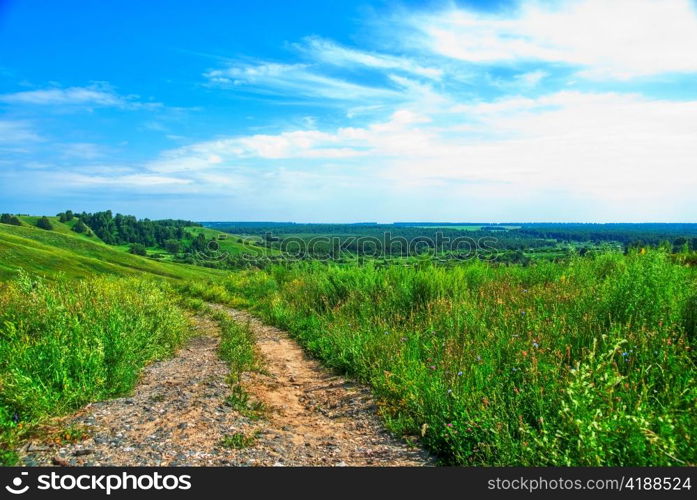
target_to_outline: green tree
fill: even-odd
[[[18,217],[8,214],[3,214],[1,215],[0,216],[0,223],[2,223],[12,225],[21,226],[22,224]]]
[[[180,242],[174,239],[169,239],[164,242],[164,247],[166,251],[172,254],[178,254],[181,250],[181,246]]]
[[[46,216],[43,216],[37,220],[36,226],[39,228],[46,230],[50,230],[54,229],[50,221]]]
[[[67,218],[65,213],[62,212],[58,214],[57,215],[59,219],[59,222],[64,223],[67,221]]]
[[[72,229],[74,231],[81,234],[88,232],[89,228],[87,226],[82,220],[78,219],[78,220]]]
[[[147,255],[147,251],[145,246],[139,243],[134,243],[130,245],[129,252],[136,255],[145,256]]]
[[[202,252],[206,251],[207,247],[207,241],[203,233],[199,233],[192,243],[190,248],[192,252]]]
[[[70,210],[67,210],[65,213],[66,219],[67,221],[71,221],[74,217],[74,213]]]

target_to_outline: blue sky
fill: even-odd
[[[0,0],[0,212],[52,214],[67,208],[90,211],[110,209],[143,217],[180,217],[198,220],[393,221],[697,221],[697,3],[692,0],[612,0],[453,2],[340,1],[192,2],[175,1],[119,2]]]

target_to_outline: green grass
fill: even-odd
[[[219,347],[219,356],[228,363],[230,370],[228,378],[231,388],[231,393],[226,399],[226,403],[244,416],[253,420],[261,418],[267,409],[261,401],[252,400],[241,384],[241,377],[244,372],[256,371],[260,369],[259,359],[256,352],[254,335],[248,323],[241,323],[231,319],[228,314],[222,311],[212,312],[212,314],[219,324],[221,329],[221,339]]]
[[[147,275],[182,280],[210,279],[223,276],[224,272],[201,267],[157,261],[128,253],[107,245],[95,238],[87,238],[73,232],[49,231],[27,226],[13,226],[0,224],[0,281],[10,279],[17,275],[19,268],[35,274],[53,278],[61,274],[69,278],[84,278],[96,275],[138,276]]]
[[[15,460],[14,447],[48,417],[66,413],[88,402],[113,396],[131,390],[144,363],[171,353],[186,331],[181,308],[201,309],[204,303],[197,299],[188,299],[171,290],[169,283],[194,283],[220,279],[224,272],[190,265],[160,262],[130,254],[105,244],[95,237],[88,237],[72,232],[69,226],[51,218],[54,230],[48,231],[33,227],[36,218],[22,216],[23,227],[0,224],[0,463],[11,463]]]
[[[427,265],[412,267],[341,266],[312,264],[232,275],[226,286],[229,297],[241,297],[268,321],[290,331],[306,348],[330,366],[370,383],[381,403],[381,412],[388,426],[398,434],[421,435],[423,443],[449,463],[467,465],[602,465],[647,466],[697,464],[694,436],[697,425],[694,345],[697,311],[697,277],[694,269],[676,264],[667,255],[657,251],[626,256],[617,253],[569,260],[563,263],[539,262],[527,267],[509,267],[473,262],[450,268]]]
[[[231,369],[230,376],[231,381],[238,383],[242,372],[255,370],[258,367],[255,349],[255,341],[254,336],[249,324],[243,324],[231,319],[227,313],[220,311],[216,311],[213,315],[220,325],[221,331],[221,339],[219,347],[219,355],[223,360],[227,361]]]
[[[220,445],[226,448],[238,449],[242,449],[250,447],[254,445],[256,441],[257,437],[257,433],[247,434],[239,432],[226,436],[221,440]]]
[[[12,463],[16,458],[13,450],[21,437],[31,431],[33,426],[49,417],[66,413],[92,401],[113,397],[130,391],[136,382],[142,367],[150,361],[170,356],[187,336],[188,324],[184,314],[177,304],[177,298],[167,284],[138,279],[102,278],[45,282],[22,274],[16,280],[0,285],[0,463]]]
[[[220,247],[219,251],[227,253],[231,256],[246,255],[258,256],[260,257],[268,255],[280,255],[280,250],[262,247],[261,248],[251,243],[256,242],[261,242],[260,238],[256,237],[235,235],[204,227],[186,227],[185,231],[195,236],[202,233],[208,239],[215,239]]]
[[[23,217],[24,227],[0,225],[0,463],[13,463],[17,441],[50,416],[64,414],[88,402],[130,391],[145,363],[171,354],[187,333],[182,308],[205,311],[205,301],[250,307],[268,321],[291,332],[305,348],[329,366],[371,384],[380,404],[380,412],[389,428],[400,435],[417,436],[446,463],[468,465],[696,465],[694,435],[697,424],[694,353],[697,330],[697,273],[688,260],[653,251],[624,256],[618,253],[569,258],[559,264],[536,258],[529,267],[471,262],[446,267],[414,260],[412,265],[298,263],[290,266],[232,273],[138,257],[75,233],[52,217],[53,232],[32,227],[32,218]],[[239,385],[241,373],[259,369],[251,328],[219,312],[213,313],[221,328],[220,356],[230,364],[231,393],[226,402],[249,418],[258,418],[265,411]],[[250,446],[254,437],[235,433],[224,440],[223,446]],[[192,228],[211,237],[215,230]],[[237,244],[235,236],[222,241]]]
[[[54,228],[50,231],[71,236],[88,241],[103,243],[99,238],[94,235],[89,236],[86,234],[82,234],[72,231],[72,227],[77,223],[78,219],[74,218],[70,221],[60,222],[58,217],[54,216],[49,216],[48,218]],[[35,229],[37,221],[42,217],[38,216],[18,216],[23,225],[23,226],[34,227]]]

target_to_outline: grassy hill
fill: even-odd
[[[106,245],[95,236],[90,237],[72,232],[69,225],[58,222],[57,218],[50,218],[54,229],[50,231],[40,229],[34,226],[37,217],[24,216],[20,219],[23,223],[22,227],[0,224],[0,280],[6,280],[15,276],[19,268],[50,278],[62,273],[69,277],[83,278],[97,274],[103,274],[123,276],[148,275],[174,279],[207,279],[224,275],[224,272],[190,265],[161,262],[127,253],[117,248]]]
[[[232,256],[243,254],[254,254],[260,252],[259,248],[251,245],[250,242],[260,242],[262,238],[246,236],[244,237],[228,233],[205,227],[188,227],[184,230],[195,236],[202,234],[208,239],[216,239],[220,247],[220,252],[225,252]],[[269,255],[277,255],[282,253],[276,249],[264,248],[262,251]]]

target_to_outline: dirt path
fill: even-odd
[[[244,373],[241,384],[249,394],[267,408],[260,420],[244,416],[225,402],[231,390],[226,381],[228,367],[217,355],[219,329],[215,323],[205,318],[196,318],[199,334],[176,357],[147,367],[132,396],[90,404],[77,413],[63,420],[63,425],[83,427],[88,430],[89,438],[77,443],[55,447],[35,441],[23,450],[23,462],[28,465],[175,465],[298,466],[427,465],[433,462],[425,452],[408,446],[385,431],[376,413],[376,407],[367,389],[332,374],[305,355],[304,351],[282,331],[263,324],[244,311],[225,309],[236,321],[249,322],[257,339],[257,344],[264,361],[264,373]],[[239,449],[222,445],[223,438],[237,434],[254,438]]]

